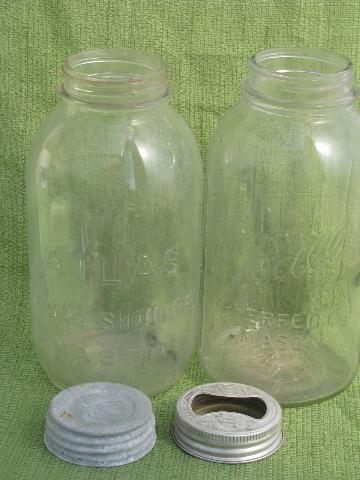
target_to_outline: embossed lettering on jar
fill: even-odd
[[[284,404],[305,403],[326,397],[343,389],[351,382],[358,368],[360,327],[360,271],[359,264],[360,230],[360,115],[353,105],[356,94],[353,84],[353,70],[350,61],[336,54],[312,49],[275,49],[257,53],[250,62],[248,79],[243,82],[243,98],[221,121],[212,141],[208,169],[208,194],[202,361],[209,373],[216,379],[249,383],[270,392]]]
[[[63,72],[64,79],[60,91],[61,101],[45,121],[33,143],[28,163],[27,181],[29,206],[31,289],[34,340],[40,361],[53,382],[61,387],[92,381],[110,381],[133,385],[150,394],[164,390],[176,381],[192,351],[195,336],[199,294],[201,202],[202,169],[198,148],[192,134],[184,121],[168,103],[168,82],[164,63],[156,56],[114,49],[85,52],[72,56],[65,62]]]

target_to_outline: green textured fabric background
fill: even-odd
[[[327,48],[345,54],[353,60],[356,71],[360,73],[360,2],[347,0],[322,1],[318,0],[185,0],[153,1],[149,0],[41,1],[0,0],[0,121],[0,344],[0,480],[198,479],[242,479],[247,480],[296,479],[315,480],[360,479],[360,377],[341,395],[317,405],[284,411],[285,442],[282,449],[271,458],[254,464],[233,466],[208,463],[188,456],[175,446],[170,435],[176,398],[186,389],[205,380],[195,355],[177,386],[154,400],[158,438],[155,448],[147,457],[129,466],[101,470],[65,464],[47,452],[43,443],[44,418],[48,403],[57,390],[50,384],[35,358],[31,342],[28,291],[28,271],[24,181],[24,162],[29,143],[41,120],[56,103],[56,86],[60,80],[61,63],[66,56],[79,50],[107,46],[133,47],[161,54],[167,62],[173,94],[172,103],[191,125],[205,155],[209,137],[222,113],[238,99],[240,92],[239,84],[251,54],[266,47],[285,46],[309,46]]]

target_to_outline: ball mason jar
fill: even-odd
[[[169,93],[166,69],[160,57],[135,52],[110,49],[83,52],[66,59],[63,69],[63,83],[60,89],[61,101],[43,123],[32,145],[27,168],[33,337],[40,362],[53,382],[61,388],[85,382],[110,381],[133,385],[150,394],[164,390],[177,381],[192,351],[195,337],[199,298],[202,169],[199,151],[194,137],[183,119],[168,103]]]
[[[360,115],[353,105],[356,94],[353,84],[353,69],[350,61],[337,54],[313,49],[273,49],[258,53],[250,61],[248,78],[242,83],[243,95],[240,103],[232,108],[221,121],[211,143],[208,167],[207,219],[202,349],[202,363],[214,379],[247,383],[267,390],[284,404],[301,404],[327,397],[343,389],[352,381],[359,365],[360,306]]]

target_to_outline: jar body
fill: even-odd
[[[198,148],[191,132],[183,120],[165,101],[139,109],[124,109],[93,107],[68,99],[62,101],[44,123],[34,141],[28,161],[27,181],[29,212],[31,289],[33,338],[41,364],[52,381],[60,387],[93,381],[110,381],[132,385],[150,394],[164,390],[176,381],[192,351],[195,338],[198,312],[200,263],[200,232],[202,172]]]
[[[284,404],[306,403],[329,396],[346,387],[354,377],[359,364],[360,310],[359,254],[360,240],[360,120],[358,112],[352,108],[337,108],[327,115],[318,116],[295,110],[281,113],[259,108],[245,98],[227,114],[220,124],[212,141],[208,170],[207,216],[202,363],[214,379],[252,384],[269,392]]]

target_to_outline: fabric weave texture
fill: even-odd
[[[360,375],[344,393],[321,403],[302,408],[286,409],[284,413],[284,445],[274,456],[256,463],[244,465],[221,465],[195,459],[178,449],[170,436],[177,397],[187,389],[206,380],[195,353],[178,385],[153,400],[157,424],[158,440],[154,449],[143,459],[129,466],[106,469],[91,469],[62,462],[48,452],[43,444],[44,420],[49,401],[58,391],[47,379],[36,359],[31,340],[29,302],[29,281],[26,224],[26,204],[24,182],[25,157],[31,140],[41,121],[57,102],[56,87],[60,82],[62,60],[70,54],[87,49],[112,46],[139,49],[160,54],[167,62],[172,91],[172,103],[188,122],[195,133],[205,159],[209,139],[220,117],[240,97],[240,80],[244,76],[250,56],[261,49],[274,47],[307,46],[329,49],[344,54],[353,60],[356,73],[360,74],[360,2],[356,0],[38,0],[0,0],[0,99],[0,273],[0,479],[7,480],[141,480],[160,479],[285,480],[360,480]]]

